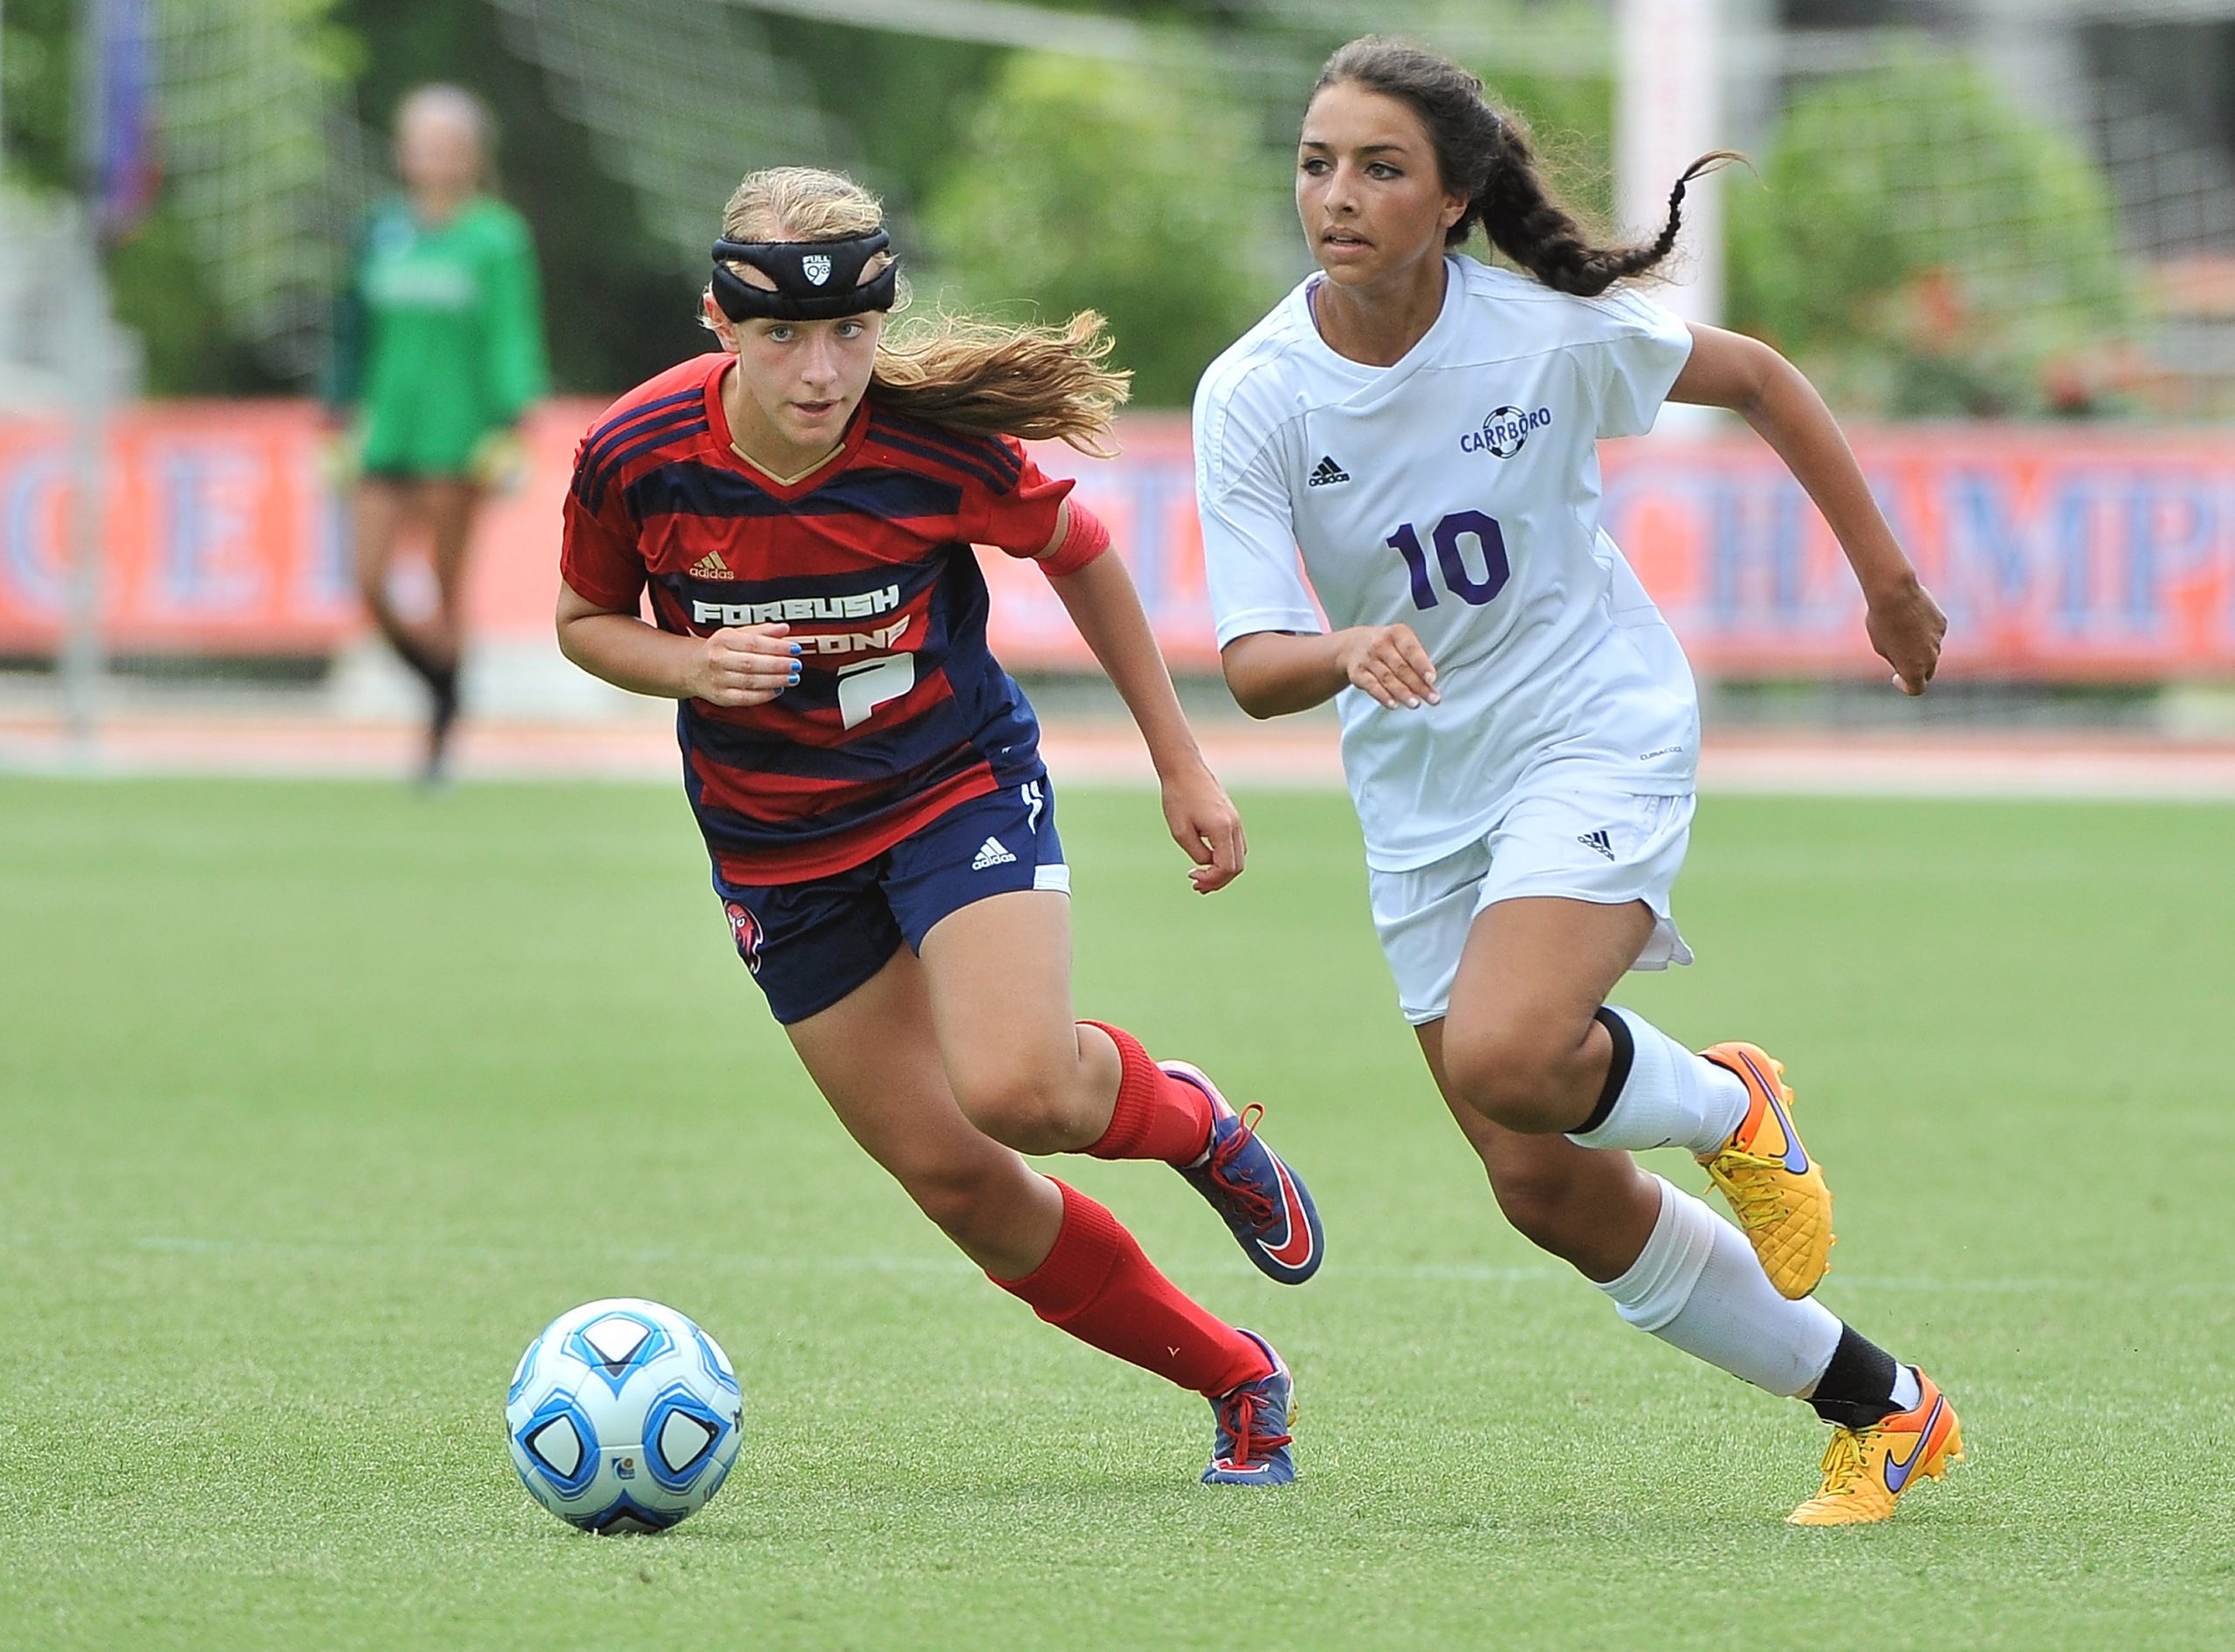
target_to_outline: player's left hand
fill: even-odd
[[[1922,696],[1935,674],[1947,627],[1946,616],[1930,595],[1912,575],[1906,582],[1888,591],[1874,594],[1868,599],[1866,624],[1874,648],[1894,669],[1893,684],[1908,696]]]
[[[1246,839],[1239,813],[1208,767],[1198,764],[1165,777],[1162,787],[1162,807],[1173,837],[1195,864],[1188,875],[1196,892],[1207,894],[1226,886],[1242,872],[1246,853]]]

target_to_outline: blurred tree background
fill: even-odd
[[[939,266],[955,278],[941,298],[984,313],[1054,320],[1090,307],[1108,316],[1117,344],[1113,363],[1135,369],[1134,399],[1149,406],[1185,405],[1202,367],[1255,320],[1281,286],[1277,273],[1256,268],[1269,236],[1262,196],[1226,187],[1256,164],[1255,137],[1214,90],[1130,65],[1103,65],[1040,52],[1010,55],[966,122],[924,205],[924,231]]]
[[[1365,13],[1330,0],[1047,1],[1005,17],[1074,12],[1083,34],[1065,52],[848,25],[849,7],[636,0],[150,0],[162,31],[167,186],[159,209],[110,261],[118,314],[147,341],[147,389],[155,395],[295,394],[307,382],[349,231],[387,177],[387,126],[403,92],[433,78],[466,84],[495,111],[502,189],[535,226],[559,385],[590,394],[619,389],[704,347],[694,317],[705,251],[729,186],[751,167],[794,161],[845,169],[884,195],[919,302],[1055,318],[1090,306],[1108,313],[1141,405],[1183,406],[1203,365],[1310,266],[1289,208],[1286,155],[1313,71]],[[2016,110],[1958,57],[1919,53],[1866,72],[1798,83],[1759,155],[1761,180],[1730,176],[1730,320],[1792,353],[1843,408],[1895,415],[2116,410],[2093,391],[2105,339],[2136,306],[2107,182],[2080,148]],[[1375,24],[1407,27],[1468,60],[1535,129],[1550,170],[1570,200],[1602,222],[1611,200],[1612,52],[1604,0],[1393,0]],[[58,189],[67,179],[74,0],[7,0],[0,51],[9,181],[18,189]]]
[[[2093,394],[2096,357],[2138,316],[2132,278],[2122,252],[2112,194],[2099,168],[2069,139],[2018,109],[1969,63],[1908,52],[1882,68],[1826,82],[1790,103],[1761,162],[1761,185],[1733,191],[1730,223],[1730,323],[1773,341],[1809,371],[1834,405],[1867,408],[1888,416],[2012,416],[2069,410]]]

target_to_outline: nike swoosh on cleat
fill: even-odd
[[[1785,1147],[1783,1167],[1792,1175],[1805,1175],[1810,1168],[1810,1162],[1780,1102],[1777,1087],[1755,1063],[1741,1050],[1737,1055],[1760,1085],[1768,1105],[1776,1116],[1783,1133]]]
[[[1259,1246],[1265,1255],[1284,1268],[1299,1268],[1310,1259],[1313,1249],[1312,1237],[1301,1196],[1284,1163],[1274,1155],[1275,1168],[1283,1193],[1286,1226],[1283,1240],[1277,1247],[1259,1242]]]
[[[1934,1407],[1918,1436],[1916,1443],[1906,1461],[1897,1463],[1889,1456],[1884,1465],[1884,1480],[1888,1491],[1898,1496],[1921,1461],[1946,1403],[1943,1396],[1936,1399]]]

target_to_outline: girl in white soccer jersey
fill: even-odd
[[[1699,1056],[1606,997],[1625,971],[1690,961],[1668,904],[1691,823],[1699,716],[1680,646],[1599,522],[1598,439],[1644,432],[1666,399],[1733,408],[1771,443],[1826,515],[1868,597],[1868,636],[1907,693],[1924,691],[1946,624],[1886,526],[1832,417],[1801,375],[1766,345],[1679,320],[1615,283],[1653,268],[1675,244],[1682,181],[1658,240],[1637,249],[1595,247],[1539,182],[1525,133],[1463,69],[1413,45],[1375,37],[1338,51],[1316,84],[1301,132],[1296,198],[1318,269],[1206,372],[1194,407],[1199,502],[1224,673],[1239,704],[1260,718],[1338,701],[1345,769],[1365,838],[1374,921],[1433,1076],[1516,1228],[1600,1286],[1625,1320],[1777,1394],[1805,1397],[1835,1429],[1819,1492],[1790,1518],[1829,1525],[1884,1518],[1906,1487],[1962,1456],[1956,1418],[1929,1377],[1883,1353],[1809,1298],[1828,1265],[1831,1195],[1794,1126],[1781,1066],[1752,1043],[1720,1043]],[[1626,1150],[1689,1149],[1732,1205],[1739,1228],[1632,1160]],[[1456,252],[1477,224],[1524,274],[1494,269]]]

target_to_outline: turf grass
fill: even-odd
[[[1044,1327],[960,1263],[821,1107],[734,959],[680,799],[655,788],[469,786],[433,800],[372,784],[0,781],[0,1645],[127,1648],[1204,1646],[1525,1646],[2219,1647],[2235,1643],[2235,1554],[2219,1514],[2235,1476],[2235,1224],[2225,1019],[2235,975],[2235,812],[2224,808],[1709,798],[1678,900],[1700,967],[1626,985],[1621,998],[1689,1040],[1750,1036],[1785,1058],[1841,1202],[1829,1305],[1938,1376],[1961,1409],[1974,1461],[1873,1531],[1793,1532],[1779,1518],[1812,1488],[1822,1426],[1620,1325],[1601,1298],[1503,1229],[1399,1020],[1365,917],[1354,827],[1339,795],[1246,795],[1254,864],[1228,894],[1193,898],[1145,792],[1067,790],[1061,821],[1076,871],[1078,1002],[1271,1105],[1268,1132],[1310,1179],[1331,1235],[1325,1272],[1301,1291],[1260,1280],[1180,1180],[1150,1166],[1067,1165],[1207,1304],[1275,1339],[1298,1373],[1303,1484],[1277,1494],[1201,1489],[1206,1408]],[[660,1538],[589,1539],[529,1504],[505,1457],[501,1396],[519,1348],[560,1308],[609,1293],[670,1300],[724,1340],[748,1396],[739,1468],[707,1511]]]

